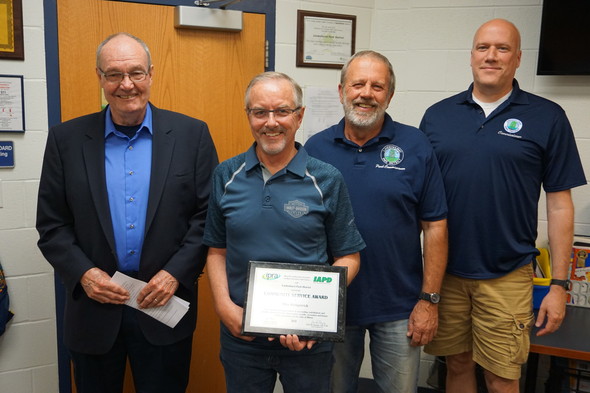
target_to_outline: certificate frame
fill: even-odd
[[[355,52],[356,30],[356,16],[352,15],[318,12],[302,10],[298,10],[297,19],[296,67],[308,67],[340,69],[344,64]]]
[[[22,75],[10,75],[0,74],[0,133],[7,132],[14,132],[21,133],[25,132],[25,116],[24,79]]]
[[[6,31],[0,33],[0,59],[24,60],[23,20],[22,11],[22,0],[0,0],[0,5],[5,6],[0,8],[0,17],[1,21],[0,25],[6,26]]]
[[[347,278],[347,267],[324,265],[259,261],[250,261],[248,269],[247,284],[242,325],[242,335],[276,337],[287,334],[295,334],[304,339],[312,339],[326,341],[344,341]],[[338,282],[332,282],[337,276]],[[277,289],[283,286],[287,289]]]

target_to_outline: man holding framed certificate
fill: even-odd
[[[322,329],[329,325],[330,307],[309,312],[314,302],[330,302],[335,294],[319,289],[321,283],[328,285],[334,281],[333,267],[345,267],[345,282],[350,283],[360,268],[359,251],[366,246],[356,228],[347,190],[341,174],[332,166],[308,156],[302,146],[295,142],[295,134],[303,120],[302,91],[298,84],[285,74],[269,72],[256,76],[248,86],[245,99],[246,111],[255,142],[249,150],[220,164],[215,171],[204,239],[204,243],[210,247],[207,260],[207,270],[211,285],[215,309],[221,320],[221,360],[224,366],[228,393],[272,392],[279,373],[285,393],[329,393],[332,364],[332,342],[315,340],[323,335]],[[258,296],[248,296],[255,304],[248,303],[247,325],[251,327],[252,315],[264,325],[262,329],[252,328],[253,334],[243,329],[244,311],[248,283]],[[313,321],[301,330],[293,326],[306,318]],[[250,265],[262,271],[248,279]],[[292,333],[306,331],[305,338],[288,332],[293,327]],[[263,284],[251,282],[258,277]],[[258,262],[274,262],[267,266]],[[317,265],[325,268],[317,272]]]

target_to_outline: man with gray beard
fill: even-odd
[[[421,348],[433,339],[437,329],[439,292],[447,261],[447,232],[446,221],[447,209],[441,174],[433,150],[428,141],[418,129],[393,121],[386,111],[394,93],[395,79],[392,66],[386,57],[374,51],[363,51],[354,55],[343,67],[338,88],[345,115],[339,123],[311,137],[304,146],[310,155],[332,164],[341,171],[348,186],[357,226],[367,246],[361,253],[361,268],[355,280],[348,288],[345,342],[336,344],[334,352],[333,393],[357,392],[359,373],[364,354],[365,332],[370,332],[370,347],[373,375],[379,392],[416,392]],[[424,234],[424,256],[421,248],[420,233]]]

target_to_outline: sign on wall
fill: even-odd
[[[14,150],[13,141],[0,141],[0,168],[14,168]]]

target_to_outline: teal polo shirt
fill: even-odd
[[[221,163],[214,172],[204,239],[206,246],[226,249],[226,265],[229,289],[232,301],[241,307],[244,303],[249,260],[318,264],[329,264],[329,254],[337,257],[355,253],[364,248],[365,244],[356,227],[347,189],[340,172],[332,166],[309,156],[302,146],[297,143],[298,152],[287,166],[273,175],[265,183],[260,162],[255,154],[255,144],[246,152]],[[284,349],[277,340],[269,344],[265,339],[247,343],[233,337],[223,328],[222,343],[235,350],[245,350]]]

